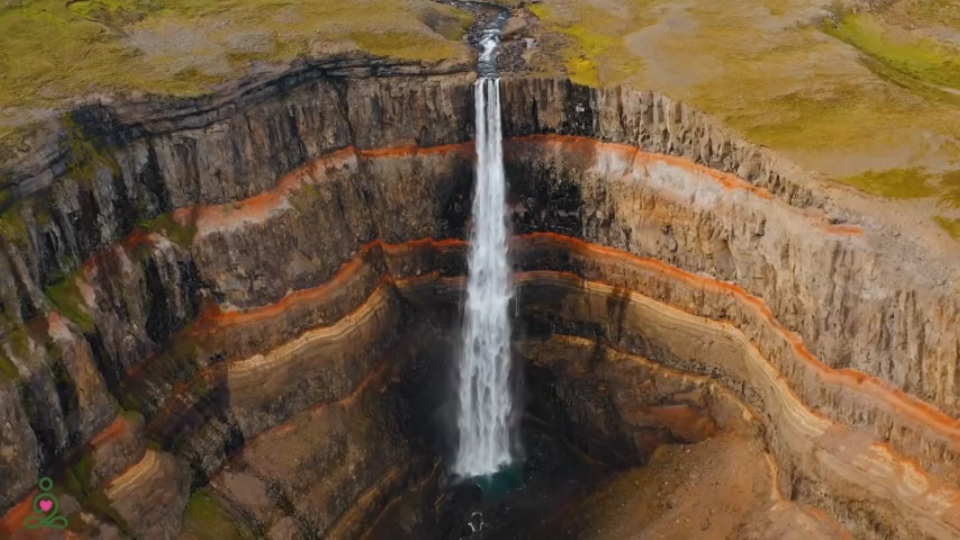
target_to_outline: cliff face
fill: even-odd
[[[434,457],[422,444],[404,388],[442,366],[422,360],[436,332],[447,329],[432,312],[453,313],[462,285],[472,182],[472,77],[464,74],[371,76],[370,69],[404,70],[345,61],[241,87],[237,94],[187,103],[125,104],[81,110],[64,119],[59,141],[11,163],[2,219],[0,399],[4,527],[11,531],[23,522],[39,475],[54,475],[100,535],[115,527],[142,538],[170,538],[196,530],[197,489],[203,487],[225,519],[279,538],[305,533],[352,538],[369,529],[399,491],[436,482]],[[858,213],[863,201],[852,194],[828,192],[817,180],[666,97],[624,88],[593,91],[559,79],[515,79],[503,81],[505,148],[515,231],[519,323],[543,338],[608,347],[610,366],[584,371],[579,361],[555,362],[557,345],[526,345],[519,357],[558,384],[549,412],[585,448],[639,464],[663,441],[698,441],[732,427],[742,406],[756,417],[753,428],[776,460],[783,495],[825,509],[845,527],[862,537],[945,538],[958,534],[958,443],[957,402],[960,302],[952,254],[895,234],[896,223]],[[717,381],[693,384],[645,362]],[[614,360],[627,357],[644,359],[632,371]]]

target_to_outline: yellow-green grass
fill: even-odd
[[[949,218],[942,216],[936,216],[934,219],[937,224],[945,230],[956,240],[960,241],[960,219],[953,218]]]
[[[945,83],[956,84],[956,78],[939,75],[935,86],[926,75],[936,63],[893,62],[894,54],[882,55],[889,64],[867,55],[860,64],[844,50],[847,43],[830,39],[813,25],[801,25],[776,34],[760,32],[739,37],[723,35],[738,26],[727,24],[719,13],[702,13],[701,21],[709,15],[715,27],[704,25],[696,40],[723,44],[707,49],[707,43],[686,43],[677,50],[677,55],[711,56],[723,73],[699,82],[693,89],[680,89],[679,96],[744,133],[749,139],[786,154],[810,169],[819,170],[866,191],[888,197],[911,198],[937,195],[941,188],[910,162],[920,163],[920,169],[943,166],[936,162],[944,157],[960,165],[960,154],[949,149],[958,136],[960,98],[941,89]],[[915,49],[903,47],[888,49],[901,54]],[[928,141],[938,138],[947,141],[937,146]],[[903,65],[926,79],[918,80]],[[891,154],[902,156],[901,161],[888,159]],[[935,44],[922,42],[936,51]]]
[[[910,199],[936,197],[940,205],[950,208],[960,208],[960,169],[936,174],[920,167],[912,167],[875,171],[871,170],[854,175],[839,178],[836,180],[868,193],[892,199]]]
[[[623,43],[626,34],[654,22],[648,11],[654,0],[633,0],[619,4],[624,13],[612,13],[588,4],[572,3],[565,5],[563,11],[547,4],[532,4],[529,9],[545,24],[546,30],[563,34],[570,42],[562,53],[567,74],[574,82],[594,87],[621,83],[629,79],[642,65],[641,58],[627,51]]]
[[[407,59],[433,61],[464,54],[467,49],[461,39],[473,18],[465,12],[424,0],[222,0],[93,0],[74,2],[59,0],[6,1],[0,9],[0,106],[49,106],[60,98],[80,95],[95,89],[129,89],[168,95],[193,95],[209,91],[213,84],[238,77],[252,60],[283,61],[311,52],[311,47],[351,40],[363,51]],[[237,45],[237,36],[256,35],[254,46]]]
[[[738,13],[726,13],[712,5],[691,11],[700,23],[697,34],[689,39],[678,40],[669,50],[675,61],[700,58],[708,65],[719,66],[717,74],[698,81],[692,87],[671,89],[706,112],[719,117],[754,141],[779,150],[799,150],[794,157],[832,150],[886,148],[903,143],[903,132],[918,132],[925,129],[945,133],[953,132],[951,117],[958,118],[955,110],[877,77],[845,51],[847,45],[824,35],[814,24],[800,25],[779,31],[744,30],[745,24],[737,24]],[[823,171],[829,174],[850,174],[839,169]],[[749,26],[760,28],[759,22]]]
[[[883,196],[957,198],[935,174],[918,183],[909,179],[911,168],[939,170],[960,165],[960,129],[960,96],[948,91],[960,85],[960,65],[953,49],[922,34],[912,37],[897,31],[889,16],[849,15],[841,19],[840,28],[824,32],[830,24],[810,17],[810,0],[751,0],[734,4],[695,0],[679,9],[659,1],[629,2],[630,16],[615,13],[614,3],[590,2],[590,7],[571,0],[546,0],[531,7],[548,29],[568,36],[567,68],[581,83],[607,85],[623,80],[682,99],[741,132],[750,140],[786,155],[806,168],[839,178],[864,190]],[[648,27],[668,15],[682,24],[660,25],[655,38],[634,41],[630,34]],[[619,60],[620,66],[608,66],[608,58]]]
[[[953,208],[960,208],[960,169],[941,174],[939,187],[941,200],[944,204]]]
[[[925,84],[953,89],[960,89],[960,48],[926,38],[917,39],[894,31],[895,27],[885,26],[879,16],[870,14],[848,14],[841,18],[839,24],[828,23],[824,25],[825,32],[850,44],[887,69]],[[877,72],[882,76],[889,76],[886,70]]]
[[[880,171],[867,171],[856,175],[838,178],[840,182],[847,184],[869,193],[889,198],[897,198],[904,199],[930,197],[936,193],[936,187],[930,184],[934,176],[918,167],[903,169],[891,169]]]

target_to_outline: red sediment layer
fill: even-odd
[[[205,367],[199,371],[192,381],[178,383],[174,386],[172,395],[165,406],[155,416],[153,424],[169,416],[178,407],[182,397],[196,380],[203,379],[209,384],[215,383],[217,377],[226,374],[229,367],[244,359],[224,362]],[[243,312],[226,313],[225,321],[210,320],[198,321],[197,324],[204,324],[206,331],[219,325],[252,323],[282,311],[275,309],[277,303],[263,308],[258,308],[257,313]],[[309,297],[310,301],[320,299],[329,294],[336,288],[327,286],[328,284],[301,292],[316,292],[315,296]],[[365,308],[365,301],[343,316],[341,320],[345,319]],[[329,325],[315,327],[305,330],[302,335],[325,327],[334,326],[337,321]],[[380,288],[386,283],[393,281],[385,275],[381,279]],[[144,363],[128,372],[128,376],[135,375]],[[359,265],[353,271],[359,270]],[[332,281],[337,280],[338,275]],[[301,302],[307,301],[301,298]],[[371,296],[377,292],[373,291]]]
[[[590,256],[598,256],[622,261],[696,288],[732,295],[752,310],[756,316],[766,320],[775,330],[786,338],[795,351],[824,381],[842,386],[878,399],[890,405],[897,413],[929,426],[933,431],[951,440],[955,451],[960,451],[960,422],[922,401],[871,376],[852,369],[833,369],[818,359],[805,347],[801,337],[784,327],[776,318],[763,300],[750,294],[740,286],[687,272],[655,259],[636,256],[626,252],[555,233],[536,233],[513,238],[514,249],[520,249],[527,244],[549,244]],[[227,312],[212,310],[204,314],[204,322],[214,327],[227,325],[252,323],[272,316],[294,305],[322,300],[335,289],[336,285],[347,280],[361,268],[364,252],[379,247],[390,253],[421,249],[441,250],[465,247],[466,243],[460,240],[434,240],[428,238],[400,244],[389,244],[379,241],[369,243],[350,261],[344,265],[333,280],[316,288],[299,291],[274,304],[240,312]],[[437,274],[432,273],[397,281],[385,275],[382,280],[403,287],[437,279]],[[565,275],[572,279],[584,280],[579,275],[549,271],[532,271],[517,277],[523,279],[539,275],[543,277]],[[612,287],[612,284],[595,281]]]
[[[92,438],[89,444],[94,448],[99,447],[121,436],[130,430],[128,420],[119,414],[112,423],[102,430]]]
[[[466,157],[474,157],[474,146],[473,142],[467,142],[452,144],[424,147],[414,145],[376,149],[362,150],[358,152],[361,156],[376,158],[415,155],[445,154],[454,153],[460,154]]]
[[[24,529],[24,522],[33,512],[33,500],[40,492],[35,488],[28,494],[26,498],[9,510],[7,512],[0,521],[0,530],[11,535]]]
[[[113,246],[90,257],[82,263],[81,268],[84,273],[88,272],[98,267],[107,261],[117,257],[116,251],[119,250],[129,253],[139,246],[153,241],[150,237],[155,233],[150,233],[140,229],[135,229],[121,242]]]
[[[657,259],[641,257],[612,248],[590,243],[571,237],[554,233],[535,233],[522,238],[532,243],[541,242],[560,245],[572,250],[591,255],[596,255],[624,261],[649,271],[658,273],[673,280],[706,290],[731,294],[753,310],[755,314],[770,323],[774,329],[788,340],[797,354],[813,367],[816,373],[825,379],[878,398],[890,404],[896,412],[930,425],[932,429],[954,441],[954,451],[960,451],[960,422],[940,411],[934,407],[913,397],[898,389],[892,388],[875,378],[853,369],[835,369],[828,366],[814,356],[804,345],[801,337],[789,330],[778,321],[762,299],[754,296],[738,285],[693,274],[667,264]],[[612,287],[612,284],[594,281]],[[527,272],[528,276],[539,272]],[[579,275],[575,278],[583,280]]]
[[[377,250],[393,255],[406,251],[414,251],[424,249],[438,251],[451,248],[466,246],[466,242],[459,239],[436,240],[431,237],[398,244],[390,244],[378,239],[363,245],[349,261],[343,264],[331,280],[315,288],[299,290],[289,294],[279,301],[271,305],[245,310],[223,310],[217,305],[210,305],[205,309],[200,318],[205,328],[232,325],[246,324],[274,316],[288,309],[322,299],[353,278],[362,267],[367,257]],[[382,280],[391,281],[390,276],[383,276]]]
[[[574,272],[546,270],[524,272],[516,276],[515,283],[543,281],[556,283],[565,281],[575,287],[582,287],[588,284],[600,285],[615,291],[623,288],[605,281],[586,279]],[[891,456],[895,456],[897,468],[895,472],[898,477],[906,479],[909,474],[914,475],[920,472],[925,472],[926,468],[916,458],[902,456],[890,443],[871,440],[871,445],[882,449]],[[787,384],[786,390],[795,401],[805,407],[809,414],[834,425],[835,428],[847,432],[848,428],[844,425],[831,419],[812,408]],[[934,409],[934,416],[941,415],[948,419],[950,425],[934,424],[930,422],[924,424],[942,436],[951,440],[956,444],[957,438],[948,432],[956,430],[958,422]],[[466,279],[465,277],[448,277],[440,280],[450,288],[462,286]],[[738,329],[734,322],[724,319],[706,319],[712,322],[726,325],[733,329]],[[671,305],[669,308],[697,318],[704,318],[703,316]],[[960,494],[958,494],[952,511],[960,513]],[[897,397],[882,394],[878,397],[893,405],[891,401]],[[839,379],[840,384],[850,387],[849,380]],[[776,371],[776,367],[760,353],[759,355]],[[843,375],[846,370],[826,369]],[[907,395],[905,401],[916,402],[914,397]],[[751,343],[750,346],[759,353],[756,345]],[[858,373],[856,374],[871,380],[871,377]],[[883,389],[881,383],[872,380]],[[933,480],[932,485],[939,486],[937,482]],[[903,412],[904,416],[911,416]]]
[[[357,150],[351,147],[336,151],[316,159],[281,178],[276,188],[242,201],[211,206],[196,206],[178,209],[174,215],[182,224],[192,220],[212,228],[234,222],[241,217],[264,216],[282,204],[289,194],[297,189],[310,178],[317,178],[323,170],[343,166],[358,156],[369,159],[392,158],[425,155],[444,155],[454,153],[466,158],[473,157],[473,142],[429,147],[408,146],[370,150]],[[527,150],[530,145],[561,150],[568,155],[576,155],[588,160],[590,165],[599,152],[615,153],[634,164],[645,167],[657,163],[661,163],[691,171],[713,180],[727,190],[742,189],[764,200],[774,200],[774,196],[766,189],[752,184],[732,174],[719,171],[693,162],[685,158],[664,154],[645,152],[632,145],[596,141],[588,137],[561,135],[532,135],[504,140],[506,156],[514,156]],[[857,235],[864,233],[861,228],[851,225],[834,225],[824,222],[817,227],[832,234]],[[818,217],[826,220],[826,213],[820,212]]]
[[[592,164],[594,156],[600,152],[614,153],[636,165],[647,166],[657,163],[661,163],[695,172],[713,180],[728,190],[742,189],[762,199],[771,201],[775,200],[773,194],[767,189],[753,185],[733,174],[720,171],[693,162],[688,159],[671,155],[643,151],[633,145],[597,141],[589,137],[551,134],[541,134],[512,138],[504,141],[505,156],[516,157],[532,148],[544,147],[559,151],[567,155],[576,155],[587,159],[587,165]],[[827,222],[817,227],[829,233],[844,235],[860,235],[864,232],[860,227],[852,225],[830,225],[826,212],[817,211],[815,216]],[[804,209],[808,214],[812,210]]]
[[[832,369],[814,357],[802,343],[802,339],[779,323],[762,300],[752,296],[739,286],[693,275],[654,259],[643,258],[554,233],[536,233],[519,240],[548,239],[584,252],[595,253],[624,260],[689,284],[733,294],[767,320],[792,343],[795,351],[803,358],[826,380],[835,382],[886,401],[899,413],[921,421],[953,441],[955,451],[960,450],[960,423],[932,406],[863,373],[850,369]],[[318,175],[323,168],[341,166],[354,156],[376,159],[406,156],[455,153],[468,157],[473,156],[473,142],[425,148],[414,146],[359,151],[350,147],[323,156],[280,179],[277,188],[237,203],[212,206],[192,206],[177,210],[174,217],[183,224],[195,220],[219,220],[228,208],[238,208],[247,212],[267,211],[280,205],[285,197],[301,185],[309,175]],[[595,154],[598,150],[616,152],[642,165],[660,162],[694,171],[714,180],[727,189],[743,189],[764,200],[773,200],[772,194],[737,177],[675,156],[644,152],[630,145],[602,142],[585,137],[558,135],[533,135],[504,140],[507,155],[524,150],[516,146],[531,143],[551,145],[561,150],[586,155]],[[465,241],[423,239],[401,244],[387,244],[378,240],[363,246],[360,254],[344,265],[332,281],[313,289],[298,291],[271,306],[236,312],[207,308],[196,325],[203,328],[205,321],[215,326],[248,323],[274,315],[289,306],[321,299],[360,268],[363,252],[378,248],[388,250],[414,249],[418,246],[429,246],[437,250],[465,246]],[[81,267],[87,272],[108,258],[116,256],[115,249],[131,251],[140,245],[152,241],[153,234],[136,229],[121,243],[87,259]],[[15,531],[30,512],[33,494],[8,512],[0,522],[0,527]],[[819,227],[833,234],[859,235],[864,232],[857,226],[825,224]],[[116,420],[94,439],[101,441],[119,427]],[[407,284],[438,278],[436,273],[406,280]]]
[[[184,225],[193,218],[199,223],[213,227],[235,221],[239,216],[262,215],[277,207],[294,191],[298,189],[311,178],[319,178],[323,171],[344,166],[360,157],[371,159],[390,158],[424,155],[444,155],[454,153],[468,157],[473,148],[472,142],[428,147],[409,146],[371,150],[358,150],[351,146],[322,156],[284,176],[278,182],[276,188],[241,201],[211,206],[195,206],[178,209],[174,214],[176,219]]]
[[[512,238],[513,249],[522,249],[525,245],[548,244],[591,256],[619,260],[696,288],[733,295],[758,316],[765,319],[792,344],[794,350],[822,379],[874,397],[887,403],[897,412],[929,426],[931,430],[953,441],[955,449],[960,447],[960,422],[899,390],[891,388],[875,378],[851,369],[833,369],[817,359],[804,345],[801,338],[778,322],[763,300],[751,295],[740,286],[687,272],[656,259],[641,257],[612,248],[590,243],[556,233],[536,233]],[[463,248],[467,243],[460,240],[436,240],[427,238],[399,244],[390,244],[380,241],[370,242],[350,261],[343,265],[339,273],[329,282],[312,289],[297,291],[276,304],[239,312],[226,312],[214,309],[205,313],[204,318],[215,326],[250,323],[277,313],[292,305],[321,300],[361,268],[364,255],[376,247],[392,253],[428,248],[438,250]],[[616,286],[596,280],[587,280],[577,274],[554,271],[529,271],[516,276],[519,281],[542,279],[570,281],[576,283],[592,282],[612,287]],[[34,493],[9,511],[0,523],[0,527],[18,527],[29,513]],[[435,272],[397,281],[385,275],[384,280],[403,288],[441,278]],[[386,368],[385,364],[371,374],[348,396],[334,402],[349,403]],[[118,429],[117,420],[93,440],[101,441]],[[281,424],[260,434],[277,433],[289,428],[288,424]],[[464,277],[453,277],[440,280],[450,284],[462,282]],[[314,411],[331,403],[321,403],[310,409]],[[917,464],[916,460],[906,459],[903,461]]]
[[[349,394],[338,399],[327,400],[316,404],[307,409],[299,412],[287,421],[276,425],[259,433],[247,438],[243,448],[233,456],[222,462],[217,470],[211,473],[211,477],[216,475],[230,461],[237,461],[242,460],[245,449],[262,437],[269,435],[278,436],[290,433],[298,419],[305,415],[313,415],[325,408],[334,405],[346,407],[350,405],[374,382],[382,378],[391,365],[389,361],[384,360],[377,368],[365,376],[356,387]]]
[[[199,222],[209,223],[214,226],[220,223],[236,221],[238,215],[231,210],[235,210],[241,214],[258,214],[278,207],[291,192],[297,189],[305,182],[307,178],[317,176],[322,170],[335,167],[341,167],[356,157],[356,153],[352,146],[333,152],[316,159],[279,179],[276,188],[238,202],[209,206],[192,206],[179,209],[174,213],[174,217],[182,224],[186,224],[191,218]]]
[[[600,151],[615,153],[631,161],[645,166],[656,162],[660,162],[690,170],[707,176],[721,184],[725,189],[744,189],[761,198],[770,200],[774,197],[768,190],[753,185],[732,174],[726,173],[697,164],[687,159],[670,155],[640,151],[638,147],[626,144],[605,142],[583,136],[544,134],[512,138],[505,141],[505,150],[507,157],[521,149],[513,145],[533,143],[538,146],[545,146],[555,149],[591,156]]]
[[[852,369],[833,369],[818,359],[805,347],[801,337],[784,327],[775,317],[764,301],[735,284],[693,274],[667,264],[657,259],[641,257],[626,252],[555,233],[534,233],[513,238],[514,249],[522,249],[522,245],[544,243],[558,246],[590,256],[599,256],[622,261],[692,287],[733,295],[758,316],[770,323],[775,330],[786,338],[798,356],[805,360],[822,379],[877,398],[891,405],[896,412],[928,425],[935,431],[953,441],[955,451],[960,451],[960,423],[934,407],[884,383],[876,378]],[[435,240],[427,238],[400,244],[388,244],[378,240],[363,247],[355,257],[341,267],[340,272],[329,282],[315,288],[297,291],[277,303],[244,311],[228,312],[212,309],[204,314],[203,324],[215,326],[252,323],[272,316],[294,305],[322,300],[361,268],[364,254],[375,248],[381,248],[390,254],[408,250],[425,249],[439,250],[464,247],[466,242],[459,240]],[[401,286],[408,286],[437,278],[436,274],[427,274],[398,281],[386,275],[382,280]],[[542,275],[559,275],[554,271],[524,272],[525,276]],[[566,274],[579,280],[583,278],[574,274]]]
[[[342,166],[358,156],[370,159],[391,158],[421,155],[442,155],[454,153],[470,159],[474,154],[473,142],[430,147],[408,146],[367,150],[358,150],[351,146],[322,156],[280,178],[276,188],[238,202],[206,206],[196,205],[180,208],[174,212],[175,219],[183,225],[200,222],[210,226],[232,222],[243,216],[263,215],[280,206],[289,194],[299,188],[307,179],[319,176],[322,170]],[[514,156],[526,150],[528,146],[547,146],[585,157],[595,156],[598,151],[613,152],[644,166],[659,162],[697,172],[719,183],[726,189],[743,189],[764,200],[772,200],[773,196],[768,190],[753,185],[732,174],[718,171],[683,158],[664,154],[644,152],[631,145],[598,141],[588,137],[546,134],[512,138],[504,141],[506,156]],[[152,233],[138,229],[131,233],[119,246],[129,251],[150,240]],[[818,227],[832,234],[859,235],[863,233],[862,228],[851,225],[834,225],[826,223]],[[99,258],[113,256],[112,250],[107,250],[88,259],[83,265],[85,271],[96,265]],[[820,217],[825,219],[827,214],[820,212]]]

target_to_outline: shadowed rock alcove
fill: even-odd
[[[28,513],[39,476],[51,476],[76,538],[462,538],[483,520],[482,538],[626,538],[639,531],[651,538],[954,538],[960,531],[958,512],[957,296],[936,284],[955,271],[935,253],[912,265],[909,239],[883,235],[883,223],[857,215],[854,194],[826,194],[816,179],[665,96],[626,88],[594,90],[561,79],[509,77],[502,81],[505,157],[513,228],[515,355],[526,460],[501,486],[453,485],[446,472],[452,366],[456,359],[473,171],[471,73],[413,73],[410,67],[347,57],[241,86],[237,93],[195,100],[85,108],[72,114],[44,151],[10,158],[3,207],[6,221],[0,254],[0,303],[3,309],[0,403],[3,528],[12,534]]]

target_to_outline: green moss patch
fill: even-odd
[[[119,177],[121,173],[119,165],[111,152],[104,148],[96,141],[90,140],[83,135],[81,129],[70,117],[65,115],[63,119],[67,135],[67,144],[72,154],[73,158],[69,165],[67,175],[86,188],[92,188],[98,172],[102,168],[108,169],[114,177]]]
[[[940,180],[940,197],[942,202],[951,207],[956,208],[960,208],[960,170],[954,170],[941,175]]]
[[[299,212],[304,214],[309,212],[315,205],[322,195],[320,188],[316,184],[304,183],[298,190],[289,196],[290,204]],[[228,206],[224,209],[224,213],[232,212],[232,207]]]
[[[129,422],[133,424],[144,424],[144,417],[140,412],[131,410],[121,409],[120,414]]]
[[[46,295],[56,307],[58,311],[71,320],[85,333],[94,332],[95,326],[93,319],[87,307],[77,282],[83,272],[79,270],[59,283],[50,286],[45,289]]]
[[[0,376],[10,380],[16,381],[20,380],[20,376],[19,371],[13,363],[11,359],[7,357],[3,350],[0,348]]]
[[[28,237],[28,230],[25,222],[21,214],[23,207],[22,202],[18,202],[9,208],[0,215],[0,237],[12,242],[21,247],[26,245]]]
[[[823,27],[827,33],[850,44],[886,68],[926,84],[960,90],[960,49],[928,39],[912,39],[894,36],[890,29],[883,26],[876,16],[868,14],[850,14],[842,17],[838,25],[827,24]],[[880,70],[880,75],[889,75],[886,71]]]
[[[148,438],[146,441],[146,448],[152,451],[157,452],[163,452],[164,450],[163,445],[159,442],[154,439]]]
[[[859,174],[837,179],[842,183],[853,186],[862,191],[884,197],[895,199],[911,199],[931,197],[936,197],[942,205],[953,208],[960,208],[960,170],[951,171],[936,174],[920,167],[900,169],[892,169],[880,171],[867,171]]]
[[[245,534],[245,530],[237,525],[226,511],[219,505],[214,497],[206,490],[202,489],[192,494],[184,511],[183,518],[184,533],[197,540],[238,540],[252,538],[249,534]]]
[[[30,353],[30,342],[32,341],[31,332],[27,325],[21,325],[12,323],[4,319],[0,319],[0,324],[4,325],[6,332],[6,338],[12,350],[12,354],[18,357],[24,357]],[[9,367],[12,368],[12,359]],[[0,351],[0,355],[3,355],[2,351]]]
[[[91,485],[91,480],[93,468],[93,459],[91,453],[88,451],[81,455],[79,459],[66,471],[64,480],[65,486],[69,491],[77,494],[86,495],[94,491]]]
[[[936,193],[936,188],[929,183],[934,177],[920,168],[911,168],[907,169],[893,169],[882,171],[867,171],[858,175],[839,178],[839,181],[866,192],[884,197],[904,199],[930,197]]]
[[[93,459],[89,451],[85,451],[71,467],[67,469],[58,485],[63,486],[67,493],[75,497],[83,508],[96,514],[107,518],[114,522],[123,532],[129,532],[129,526],[116,510],[109,499],[103,491],[95,488],[91,484],[91,478],[93,467]]]
[[[185,249],[189,249],[192,244],[197,232],[197,228],[193,220],[188,220],[188,225],[181,225],[178,221],[174,219],[171,213],[166,213],[150,220],[144,221],[138,224],[138,227],[147,232],[161,234],[179,246]]]
[[[934,220],[939,226],[945,230],[956,240],[960,241],[960,219],[949,218],[942,216],[936,216]]]

